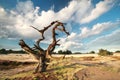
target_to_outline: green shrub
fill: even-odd
[[[0,54],[7,54],[7,53],[6,49],[2,48],[1,50],[0,48]]]
[[[1,49],[0,50],[0,54],[6,54],[15,53],[16,55],[16,53],[20,54],[18,53],[22,54],[26,54],[26,52],[22,50],[19,50],[15,51],[17,50],[13,50],[11,49],[7,50],[3,48]]]
[[[102,49],[100,49],[98,53],[98,55],[103,56],[113,55],[113,53],[109,51]]]
[[[71,54],[73,53],[69,50],[64,51],[60,50],[59,49],[58,54]]]
[[[87,53],[88,54],[95,54],[95,51],[89,51],[91,52]]]
[[[118,50],[114,52],[119,53],[120,53],[120,50]]]

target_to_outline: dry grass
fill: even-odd
[[[111,58],[114,58],[118,60],[120,60],[120,56],[114,56]]]
[[[35,62],[36,61],[31,55],[25,54],[9,54],[5,55],[4,54],[0,55],[0,60],[7,60],[14,61],[27,62],[25,61],[29,62],[33,62],[31,61]]]
[[[83,55],[84,54],[80,55],[82,54],[78,55],[79,54],[75,55],[70,55],[66,56],[66,58],[62,60],[63,59],[60,59],[52,60],[48,67],[47,72],[46,72],[41,75],[42,74],[38,74],[40,78],[40,75],[43,77],[41,78],[45,77],[47,78],[53,76],[51,77],[55,77],[59,79],[57,80],[76,80],[76,77],[75,79],[74,74],[80,70],[84,69],[85,68],[94,67],[98,66],[102,68],[103,70],[117,73],[120,73],[120,57],[118,53],[118,55],[116,54],[112,56],[103,57],[99,56],[96,56],[96,54],[92,54],[91,56],[91,54],[87,56],[87,54]],[[31,61],[35,62],[35,61],[30,55],[26,54],[11,54],[7,55],[1,55],[0,58],[1,60],[5,60],[18,61],[24,62],[28,61],[27,62]],[[34,66],[32,69],[28,71],[20,72],[11,76],[8,76],[4,77],[3,75],[3,80],[8,77],[8,78],[13,79],[18,78],[22,78],[26,77],[29,78],[33,78],[33,79],[37,77],[35,76],[37,75],[33,74],[33,70]],[[58,55],[53,55],[58,57],[60,56]],[[100,64],[99,66],[99,63],[103,63],[102,65]],[[23,67],[24,66],[20,67],[23,68]],[[0,73],[0,74],[4,74],[2,73]],[[7,71],[9,72],[8,69]],[[2,78],[0,79],[1,80],[2,80]],[[102,66],[104,67],[101,67]]]
[[[52,71],[57,77],[59,80],[72,80],[74,78],[74,74],[78,71],[86,67],[83,65],[78,64],[74,62],[73,63],[73,58],[65,58],[67,59],[57,61],[53,61],[50,65],[49,64],[48,71]]]

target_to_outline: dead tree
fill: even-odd
[[[30,48],[24,41],[24,40],[21,39],[19,43],[19,44],[21,47],[23,49],[28,53],[32,55],[32,57],[33,55],[35,59],[38,60],[38,64],[35,70],[35,73],[40,72],[45,72],[48,65],[49,62],[50,64],[50,59],[53,57],[51,56],[53,51],[54,51],[55,47],[61,45],[57,43],[61,40],[59,38],[57,41],[56,37],[58,34],[57,35],[56,30],[59,30],[66,33],[68,36],[69,34],[69,32],[67,32],[64,26],[64,23],[57,21],[53,21],[51,24],[46,27],[43,27],[45,28],[40,30],[32,26],[30,26],[36,30],[41,34],[42,38],[38,39],[36,42],[36,44],[34,44],[34,48]],[[52,40],[51,45],[50,43],[48,47],[45,51],[42,47],[41,49],[40,42],[43,41],[45,39],[44,34],[44,32],[50,28],[51,26],[52,28]],[[58,27],[59,26],[61,27]]]

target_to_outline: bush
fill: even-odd
[[[17,54],[15,53],[21,54],[25,54],[25,51],[21,50],[16,51],[11,49],[7,50],[3,48],[1,49],[0,50],[0,54],[8,54],[13,53]]]
[[[100,49],[98,53],[98,55],[103,56],[113,55],[113,53],[103,49]]]
[[[0,48],[0,53],[3,54],[7,54],[7,53],[6,49],[2,48],[1,50]]]
[[[120,50],[118,50],[114,52],[119,53],[120,53]]]
[[[69,50],[64,51],[60,50],[59,49],[58,54],[71,54],[73,53]]]
[[[72,54],[83,54],[80,52],[75,52]]]
[[[87,53],[88,54],[95,54],[95,51],[89,51],[91,52]]]

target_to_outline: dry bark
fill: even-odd
[[[32,26],[31,27],[38,31],[42,36],[42,38],[39,38],[36,42],[36,44],[34,44],[34,49],[30,48],[24,41],[24,40],[21,39],[19,43],[19,44],[21,47],[23,49],[28,53],[32,55],[33,57],[34,55],[34,58],[38,60],[38,64],[35,70],[35,73],[39,72],[43,72],[47,70],[46,69],[48,65],[47,63],[49,63],[51,58],[51,55],[55,48],[55,47],[61,45],[57,43],[61,40],[59,38],[57,41],[56,36],[57,35],[59,35],[54,31],[59,30],[66,33],[68,35],[69,35],[69,31],[68,33],[65,28],[63,23],[58,21],[53,21],[51,24],[46,27],[43,27],[45,28],[40,30]],[[45,51],[42,47],[41,49],[40,42],[43,41],[45,39],[44,34],[44,32],[50,28],[51,27],[53,26],[52,31],[52,40],[51,45],[50,43],[48,47]],[[61,28],[58,28],[58,26],[61,26]]]

